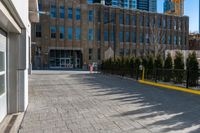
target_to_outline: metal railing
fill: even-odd
[[[150,69],[144,70],[144,80],[148,80],[154,82],[159,82],[172,85],[189,88],[195,89],[200,89],[200,70],[195,70],[197,71],[192,70],[178,69],[166,69],[162,68],[164,69]],[[114,65],[115,66],[110,66],[105,68],[101,66],[99,69],[102,73],[106,73],[111,74],[123,76],[132,78],[137,80],[142,79],[142,70],[137,69],[133,69],[135,68],[131,66],[129,67],[125,67]]]

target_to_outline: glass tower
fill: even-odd
[[[137,9],[137,0],[105,0],[105,4],[111,6],[115,7],[119,7],[127,9]],[[101,3],[101,0],[94,0],[94,2],[99,3]],[[88,0],[90,1],[92,0]]]
[[[153,12],[157,12],[157,0],[137,0],[137,9],[142,10]]]

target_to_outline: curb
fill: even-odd
[[[193,94],[200,95],[200,91],[188,89],[186,88],[180,87],[169,85],[158,83],[148,81],[142,80],[138,80],[139,83],[145,84],[153,86],[161,87],[173,90],[184,92]]]

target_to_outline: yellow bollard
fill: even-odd
[[[144,81],[145,68],[143,66],[142,73],[142,78],[140,78]]]

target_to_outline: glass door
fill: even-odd
[[[60,59],[60,66],[61,68],[65,68],[66,66],[66,64],[65,59],[61,58]]]
[[[70,58],[66,58],[66,64],[67,68],[73,68],[73,66]]]
[[[2,33],[1,29],[0,32],[0,123],[7,114],[7,95],[6,91],[7,93],[6,86],[6,38],[5,33]]]

